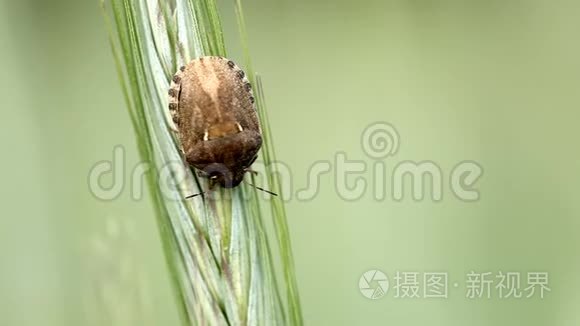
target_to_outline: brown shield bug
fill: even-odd
[[[173,124],[172,128],[178,133],[183,149],[183,155],[187,163],[199,170],[201,175],[209,178],[211,189],[217,184],[225,188],[233,188],[240,184],[245,174],[256,159],[262,143],[261,131],[251,85],[244,72],[232,61],[224,57],[208,56],[195,59],[184,66],[173,76],[169,91],[169,110]]]

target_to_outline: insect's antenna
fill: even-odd
[[[265,192],[274,196],[278,196],[279,195],[271,191],[264,189],[249,182],[244,181],[244,182],[261,191]]]
[[[185,199],[189,199],[200,195],[204,195],[205,193],[206,192],[201,192],[196,194],[195,194],[187,196],[186,198],[185,196]]]

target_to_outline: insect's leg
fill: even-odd
[[[177,133],[179,131],[176,125],[178,120],[179,110],[179,98],[181,90],[181,83],[183,71],[185,70],[183,66],[174,76],[171,82],[170,87],[168,92],[169,98],[169,111],[165,113],[165,119],[168,126],[171,130]]]
[[[255,176],[259,175],[260,174],[256,171],[250,168],[246,168],[244,171],[248,173],[250,173]]]
[[[215,188],[218,183],[217,184],[217,179],[215,178],[209,178],[209,189],[212,190]]]
[[[182,147],[180,145],[179,150],[179,151],[182,161],[186,163],[187,162],[186,157],[186,155]],[[188,164],[185,165],[189,166]]]

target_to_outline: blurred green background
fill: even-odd
[[[290,200],[287,206],[305,320],[310,325],[580,325],[580,260],[578,256],[580,217],[579,165],[580,49],[578,38],[580,5],[577,1],[522,0],[484,1],[433,0],[379,1],[246,0],[245,7],[254,67],[263,77],[278,157],[292,169],[294,188],[306,187],[308,170],[315,161],[334,160],[336,152],[344,152],[349,159],[375,163],[360,147],[363,128],[376,121],[390,122],[400,134],[400,151],[385,160],[388,177],[396,164],[408,160],[437,162],[448,181],[450,171],[459,161],[474,160],[486,171],[476,185],[482,197],[476,202],[462,202],[453,195],[445,180],[443,201],[414,201],[408,193],[402,201],[394,201],[387,182],[387,199],[377,202],[369,192],[356,201],[344,201],[336,191],[332,173],[321,177],[320,191],[312,201]],[[49,0],[2,1],[0,8],[2,141],[2,217],[0,221],[0,325],[170,325],[178,322],[150,201],[132,201],[128,189],[113,202],[93,198],[87,186],[88,171],[98,162],[111,159],[115,144],[127,148],[126,166],[130,169],[139,161],[132,129],[124,104],[97,1]],[[357,285],[363,272],[376,268],[386,273],[394,286],[395,271],[446,272],[449,276],[448,299],[397,299],[393,288],[381,299],[369,300],[361,294]],[[466,273],[471,272],[522,272],[522,289],[527,271],[548,271],[550,292],[543,298],[500,299],[494,289],[491,299],[466,299]],[[221,1],[227,41],[232,58],[241,60],[232,2]],[[372,186],[373,173],[363,174]]]

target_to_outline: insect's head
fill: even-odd
[[[245,173],[252,173],[256,174],[257,172],[253,171],[248,167],[240,169],[229,169],[226,165],[219,163],[213,163],[206,166],[200,173],[209,179],[210,190],[211,189],[218,185],[224,188],[233,188],[239,185],[243,181]],[[274,196],[279,196],[275,193],[248,182],[250,186]],[[206,192],[203,192],[186,197],[189,198],[195,197],[199,195],[202,195]],[[255,159],[253,157],[252,163]]]
[[[224,188],[233,188],[239,185],[243,180],[247,169],[233,169],[223,164],[218,163],[210,164],[204,168],[203,172],[209,179],[211,188],[215,185],[219,185]]]

